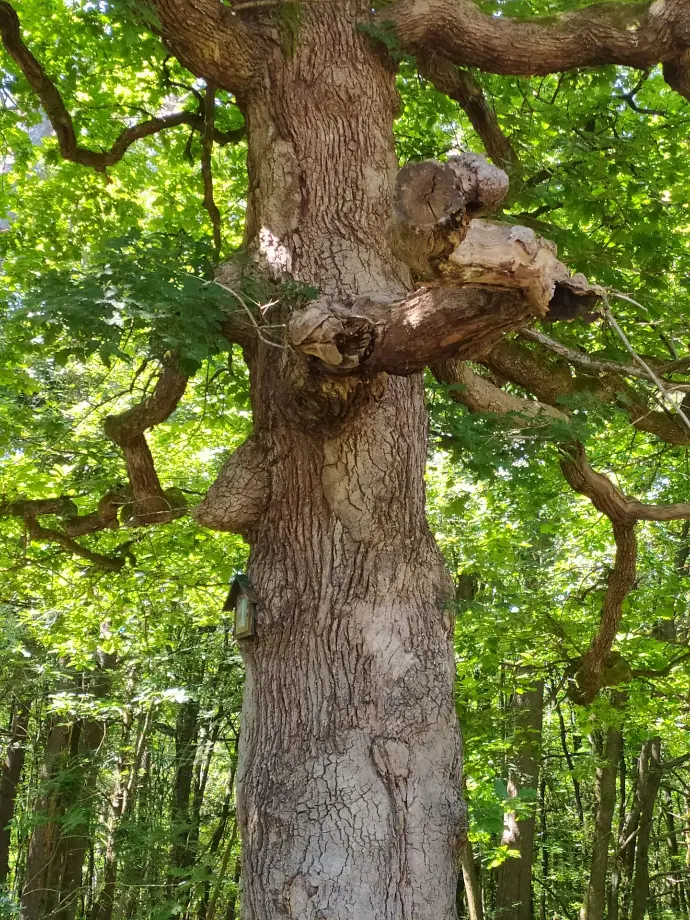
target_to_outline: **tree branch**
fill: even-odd
[[[521,337],[540,344],[555,354],[566,359],[571,364],[596,373],[601,372],[617,374],[650,380],[649,374],[643,369],[635,365],[630,365],[612,361],[592,358],[586,354],[569,348],[561,343],[534,329],[525,329],[520,332]]]
[[[39,500],[19,500],[0,504],[0,516],[15,516],[23,519],[28,535],[32,540],[53,542],[72,553],[86,559],[101,568],[111,571],[120,571],[126,562],[125,556],[108,556],[88,549],[75,541],[72,536],[97,530],[118,526],[117,519],[103,518],[99,527],[93,526],[93,519],[98,512],[90,515],[78,516],[76,506],[71,499],[62,497]],[[66,518],[66,532],[44,527],[37,521],[37,517],[43,515],[53,515]]]
[[[206,88],[204,110],[204,126],[202,140],[202,148],[201,167],[204,190],[204,205],[208,213],[212,228],[215,256],[219,258],[222,245],[221,228],[221,215],[214,198],[212,164],[212,152],[214,140],[215,114],[215,88],[212,83],[207,83]]]
[[[185,508],[178,495],[163,490],[157,475],[151,452],[143,432],[168,419],[184,394],[188,378],[178,370],[177,359],[167,360],[151,396],[119,415],[109,416],[105,419],[104,428],[106,435],[123,450],[134,500],[132,523],[139,525],[166,523],[181,515]]]
[[[502,416],[513,415],[516,427],[531,426],[535,421],[550,422],[555,420],[567,421],[568,415],[559,409],[535,400],[518,397],[506,392],[475,372],[462,360],[452,359],[432,366],[431,370],[435,378],[441,383],[453,387],[448,393],[449,398],[465,406],[473,413],[489,413]]]
[[[482,87],[470,71],[460,69],[447,59],[435,54],[418,58],[419,73],[440,91],[456,101],[462,107],[482,142],[487,154],[495,164],[506,171],[513,181],[522,173],[522,165],[513,146],[502,130],[495,113],[487,102]]]
[[[643,3],[599,3],[547,19],[521,20],[506,16],[493,16],[484,12],[471,0],[400,0],[392,8],[387,7],[378,15],[382,26],[392,23],[403,49],[415,54],[439,54],[459,65],[479,68],[489,72],[527,76],[542,75],[581,67],[616,64],[642,69],[663,62],[668,62],[667,71],[686,63],[685,54],[690,48],[690,19],[687,0]],[[675,77],[676,87],[682,92],[683,80]]]
[[[690,519],[690,504],[651,505],[627,497],[605,476],[594,471],[589,464],[583,444],[577,442],[561,445],[561,468],[571,488],[588,497],[596,509],[605,514],[611,522],[616,548],[616,557],[602,604],[599,627],[584,656],[573,663],[572,675],[575,679],[568,692],[571,699],[580,704],[590,704],[602,687],[617,684],[635,675],[621,656],[611,651],[622,616],[624,601],[635,582],[636,550],[635,524],[639,520],[659,520]],[[512,396],[473,372],[459,361],[449,361],[432,369],[436,377],[443,383],[461,385],[449,393],[454,400],[463,404],[474,412],[492,412],[500,415],[515,414],[516,424],[529,425],[541,414],[546,419],[564,419],[565,414],[546,405]]]
[[[449,283],[441,285],[421,287],[404,300],[386,304],[363,297],[350,304],[334,302],[332,298],[324,298],[311,302],[307,308],[294,314],[288,325],[288,341],[295,349],[318,359],[323,369],[333,373],[387,372],[402,375],[417,373],[426,366],[451,357],[477,358],[501,336],[530,322],[534,316],[531,303],[519,290],[504,290],[481,286]]]
[[[101,172],[121,160],[130,146],[138,140],[184,124],[203,130],[204,120],[200,115],[190,112],[180,112],[150,119],[122,130],[108,151],[94,151],[79,145],[71,116],[58,90],[21,37],[20,24],[16,11],[6,0],[0,0],[0,36],[6,51],[17,64],[40,101],[55,132],[61,154],[65,159]],[[244,127],[235,131],[219,133],[219,142],[224,143],[236,142],[244,136]]]
[[[650,433],[667,443],[684,446],[690,444],[690,433],[669,411],[656,411],[649,408],[646,397],[625,382],[622,376],[612,373],[606,375],[574,377],[568,365],[562,361],[554,359],[553,353],[539,344],[534,348],[528,348],[513,340],[499,342],[480,359],[490,369],[533,394],[537,399],[550,405],[559,405],[563,398],[576,396],[584,392],[593,394],[602,402],[615,404],[629,416],[633,426],[639,430]]]
[[[571,488],[589,498],[595,508],[605,514],[613,524],[633,524],[640,520],[661,521],[680,520],[690,518],[690,503],[680,503],[663,505],[647,504],[625,496],[609,478],[593,470],[588,462],[584,446],[577,441],[562,448],[561,468]]]
[[[124,566],[126,561],[125,557],[112,557],[90,550],[60,531],[42,527],[34,517],[25,518],[28,533],[32,540],[38,541],[43,540],[56,543],[68,551],[91,562],[95,565],[108,571],[119,572]]]

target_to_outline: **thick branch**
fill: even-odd
[[[607,668],[613,670],[618,662],[618,656],[612,656],[611,650],[621,621],[624,601],[635,582],[637,547],[634,524],[613,523],[612,527],[616,548],[614,566],[610,574],[601,610],[599,628],[582,660],[581,666],[576,673],[577,689],[572,688],[570,695],[573,700],[584,705],[592,703],[602,686],[612,683],[612,678],[605,675]],[[628,676],[628,668],[622,668],[619,677]]]
[[[57,88],[49,78],[42,66],[22,40],[18,16],[12,6],[4,0],[0,0],[0,36],[7,52],[17,64],[40,101],[55,132],[61,154],[67,160],[102,171],[118,162],[134,142],[167,129],[186,124],[201,130],[203,126],[203,119],[197,114],[190,112],[181,112],[150,119],[137,125],[123,129],[108,151],[94,151],[79,145],[72,119]],[[234,132],[219,133],[219,140],[226,142],[237,141],[244,136],[244,127]]]
[[[118,415],[107,417],[104,424],[105,434],[124,451],[134,502],[132,522],[138,525],[164,523],[180,516],[183,510],[177,496],[164,492],[158,478],[144,432],[167,419],[176,407],[185,391],[188,378],[179,372],[176,360],[170,360],[165,365],[152,394],[133,407]]]
[[[600,374],[596,376],[574,376],[566,362],[555,359],[553,353],[540,345],[533,348],[528,348],[516,341],[500,341],[482,358],[482,362],[495,372],[532,393],[540,401],[556,406],[564,399],[584,392],[593,394],[601,402],[616,404],[629,415],[632,425],[639,430],[650,433],[670,444],[690,445],[690,433],[670,412],[650,410],[644,397],[618,374]]]
[[[89,550],[74,540],[73,536],[91,532],[109,527],[118,527],[116,513],[114,520],[104,505],[106,498],[111,502],[115,493],[108,493],[99,505],[99,511],[89,515],[77,516],[77,508],[72,500],[64,497],[38,500],[19,500],[0,504],[0,516],[13,516],[23,518],[29,537],[33,540],[40,540],[56,543],[66,550],[87,560],[100,567],[110,571],[120,571],[125,563],[125,557],[113,557]],[[37,517],[43,515],[55,515],[66,519],[65,532],[43,526],[37,521]],[[95,526],[96,517],[99,521],[99,525]]]
[[[690,503],[680,503],[663,505],[647,504],[626,496],[605,476],[593,470],[589,464],[583,445],[578,442],[564,447],[561,462],[561,468],[568,483],[576,491],[588,497],[596,508],[603,513],[615,524],[633,524],[639,520],[662,521],[678,520],[690,518]]]
[[[351,304],[337,303],[328,298],[320,298],[292,317],[288,327],[288,340],[293,347],[305,354],[315,356],[329,372],[348,373],[366,371],[373,374],[383,371],[400,375],[417,373],[426,366],[451,357],[476,358],[508,331],[525,326],[533,317],[532,306],[519,290],[511,291],[480,286],[449,284],[422,287],[404,300],[385,305],[362,297]]]
[[[60,531],[42,527],[34,517],[25,518],[28,532],[32,540],[52,542],[58,544],[68,551],[91,562],[95,565],[108,571],[117,572],[122,569],[126,561],[124,557],[112,557],[90,550]]]
[[[561,466],[567,482],[576,491],[587,496],[595,507],[610,519],[616,544],[616,556],[602,605],[599,627],[585,655],[574,664],[573,673],[575,680],[569,691],[570,698],[581,704],[591,703],[601,688],[635,676],[625,661],[612,648],[622,616],[624,600],[634,584],[637,547],[634,529],[638,520],[670,520],[690,517],[690,504],[651,505],[627,497],[605,476],[594,471],[589,464],[583,444],[577,442],[562,446]],[[517,423],[529,424],[541,414],[548,419],[550,412],[556,412],[559,420],[567,417],[559,410],[505,393],[489,381],[480,377],[458,361],[449,361],[432,369],[441,382],[461,385],[449,394],[455,400],[465,405],[473,412],[491,412],[501,415],[514,415]]]
[[[568,417],[565,412],[546,404],[533,400],[518,397],[506,392],[475,372],[462,360],[453,359],[432,366],[431,371],[440,383],[453,387],[448,393],[449,397],[475,413],[489,413],[502,416],[513,415],[516,426],[533,425],[535,421],[566,421]]]
[[[379,15],[382,23],[392,22],[402,48],[413,53],[439,54],[457,64],[479,68],[489,72],[527,76],[540,75],[581,67],[616,64],[642,69],[663,62],[675,61],[690,48],[690,18],[687,0],[668,0],[638,4],[613,2],[596,4],[546,19],[520,20],[506,16],[495,16],[482,12],[472,0],[401,0],[391,8],[385,8]]]

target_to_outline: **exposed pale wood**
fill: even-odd
[[[558,290],[564,288],[577,297],[587,298],[588,304],[600,294],[600,288],[590,284],[582,274],[571,275],[566,266],[557,259],[557,250],[553,243],[537,235],[529,228],[500,222],[480,219],[471,221],[465,238],[449,255],[441,270],[446,276],[460,279],[469,283],[520,289],[532,305],[536,315],[545,315]]]

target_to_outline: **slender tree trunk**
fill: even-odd
[[[17,790],[21,778],[25,756],[25,748],[31,708],[29,699],[16,698],[13,703],[9,742],[7,746],[5,759],[0,776],[0,886],[4,885],[9,872],[11,833],[11,823],[14,815]]]
[[[641,800],[640,814],[638,827],[631,909],[631,920],[644,920],[649,894],[649,851],[655,804],[661,783],[661,739],[657,737],[645,742],[642,755],[647,761],[647,768],[640,796]]]
[[[251,549],[249,575],[257,597],[257,636],[240,641],[246,669],[238,779],[238,816],[243,842],[242,920],[284,920],[319,916],[332,920],[451,920],[455,915],[457,856],[462,821],[460,741],[454,705],[453,618],[442,610],[453,589],[426,522],[424,486],[427,421],[421,377],[320,377],[306,355],[268,345],[263,339],[248,353],[254,416],[254,435],[229,462],[228,471],[246,483],[239,512],[237,485],[220,501],[220,481],[205,501],[236,515],[243,514]],[[397,108],[393,71],[381,50],[357,28],[364,7],[347,1],[342,4],[304,4],[297,23],[284,22],[284,34],[242,102],[249,128],[247,246],[277,279],[284,273],[317,287],[323,296],[403,295],[411,286],[407,269],[393,257],[388,240],[396,162],[391,127]],[[285,314],[274,308],[267,321],[285,322]]]
[[[502,843],[519,852],[519,858],[507,858],[499,868],[497,909],[496,916],[502,920],[532,920],[532,873],[536,820],[534,812],[519,821],[513,813],[507,812],[505,816],[505,826]],[[512,705],[515,712],[516,750],[515,764],[509,773],[508,791],[511,796],[517,797],[521,790],[528,789],[537,790],[540,764],[540,753],[543,712],[543,682],[535,681],[532,689],[513,696]]]
[[[179,888],[186,885],[185,871],[194,864],[194,853],[190,840],[193,824],[193,813],[191,797],[199,730],[199,702],[189,698],[178,707],[175,734],[175,774],[171,810],[172,840],[169,883],[171,891],[182,890],[181,900],[187,901],[189,893],[187,887]]]
[[[671,885],[671,895],[670,899],[672,909],[678,913],[687,913],[683,885],[682,867],[674,816],[672,795],[670,789],[664,789],[664,795],[663,814],[666,831],[666,839],[668,854],[671,865],[672,871],[668,878]]]
[[[211,866],[225,834],[227,824],[230,817],[231,806],[234,802],[234,793],[236,764],[233,764],[228,779],[227,789],[218,824],[212,836],[209,848],[209,862]],[[208,920],[209,899],[211,894],[211,879],[207,878],[204,884],[204,890],[198,914],[198,920]],[[225,852],[228,858],[230,857],[231,846]],[[237,826],[233,816],[233,833]],[[216,892],[220,889],[217,880],[215,886]]]
[[[607,729],[603,761],[597,769],[596,778],[596,794],[597,806],[592,849],[590,873],[581,916],[583,920],[603,920],[606,901],[606,885],[609,849],[612,838],[612,826],[616,800],[616,776],[622,745],[622,733],[618,727],[611,726]]]
[[[90,809],[82,799],[84,791],[92,798],[96,769],[95,754],[103,739],[105,727],[100,720],[86,719],[65,723],[56,717],[50,722],[42,772],[43,793],[37,799],[37,816],[40,820],[33,830],[27,860],[26,876],[21,902],[21,920],[72,920],[78,908],[84,858],[90,844]],[[100,667],[91,680],[90,690],[97,699],[107,692],[115,659],[107,654],[102,659]]]
[[[483,920],[482,891],[470,842],[468,839],[460,849],[460,859],[468,910],[469,920]]]
[[[548,817],[546,801],[546,781],[543,772],[540,781],[540,793],[539,797],[540,811],[540,834],[542,882],[540,894],[540,903],[539,916],[540,920],[547,920],[547,886],[549,878],[549,859],[548,836]]]
[[[620,911],[620,891],[622,876],[622,855],[620,849],[621,841],[625,840],[624,835],[626,812],[626,783],[627,779],[625,753],[625,742],[622,735],[619,762],[619,796],[618,845],[615,849],[609,889],[607,920],[618,920]]]
[[[565,757],[572,784],[580,826],[584,829],[585,824],[584,811],[581,793],[580,784],[576,774],[572,756],[568,746],[566,727],[560,704],[556,704],[556,709],[559,722],[559,730],[562,749]]]

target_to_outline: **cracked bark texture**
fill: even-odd
[[[218,483],[195,514],[198,520],[245,534],[252,545],[248,573],[258,597],[256,638],[239,641],[246,665],[238,786],[238,819],[243,839],[242,915],[245,920],[352,920],[450,920],[455,917],[457,850],[462,835],[461,752],[453,695],[452,621],[442,607],[450,594],[449,580],[425,519],[424,492],[427,423],[421,377],[373,373],[344,377],[329,376],[314,357],[257,340],[245,352],[250,371],[254,419],[253,437],[226,465]],[[391,254],[388,233],[396,171],[392,128],[397,102],[390,63],[355,27],[361,8],[345,5],[304,5],[297,39],[288,49],[282,33],[242,101],[249,141],[248,248],[275,278],[285,274],[318,287],[322,297],[403,296],[411,289],[408,269]],[[271,324],[289,318],[271,314]]]

